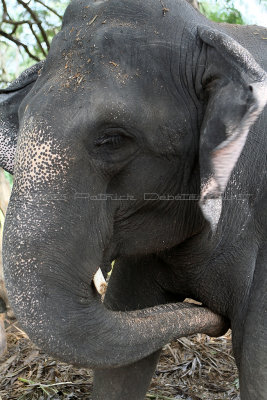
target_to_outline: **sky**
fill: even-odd
[[[267,27],[267,9],[266,2],[264,6],[263,1],[260,5],[258,0],[235,0],[234,4],[235,4],[236,8],[240,10],[240,11],[243,16],[244,21],[249,24],[255,24],[265,26]]]

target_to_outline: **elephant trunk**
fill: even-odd
[[[96,225],[93,220],[78,224],[72,222],[78,218],[79,209],[69,210],[69,204],[62,202],[60,212],[55,201],[50,201],[46,209],[32,200],[16,201],[13,194],[7,215],[3,254],[4,259],[6,283],[13,308],[23,328],[32,340],[50,354],[66,362],[94,368],[125,365],[143,358],[159,349],[172,339],[199,332],[215,335],[223,334],[225,327],[224,319],[207,309],[182,303],[164,305],[142,310],[127,312],[117,312],[106,309],[93,283],[93,278],[101,262],[106,235],[91,231],[92,240],[85,241],[89,234],[88,224]],[[66,215],[68,215],[68,229],[66,234]]]

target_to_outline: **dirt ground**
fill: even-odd
[[[200,334],[178,340],[168,345],[164,349],[152,382],[145,399],[166,400],[182,399],[189,400],[216,399],[239,400],[237,371],[231,351],[231,331],[224,336],[216,339]],[[54,360],[36,347],[19,328],[16,322],[6,321],[8,345],[8,351],[0,361],[0,400],[45,400],[68,399],[73,400],[80,399],[87,400],[91,399],[92,383],[92,371],[75,367]]]

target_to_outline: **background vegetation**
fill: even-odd
[[[3,86],[15,78],[20,72],[36,62],[45,58],[49,50],[50,44],[53,37],[58,31],[61,25],[62,16],[68,3],[68,0],[1,0],[0,13],[0,84]]]

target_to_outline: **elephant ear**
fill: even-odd
[[[5,89],[0,89],[0,167],[13,174],[15,151],[16,150],[17,138],[19,127],[18,111],[21,103],[24,98],[29,92],[38,77],[39,72],[42,68],[44,62],[42,61],[27,69],[14,81]]]
[[[198,29],[198,33],[201,43],[202,51],[200,70],[202,67],[201,85],[204,90],[204,99],[206,103],[205,113],[201,127],[199,156],[201,183],[201,191],[200,204],[204,217],[210,222],[212,230],[215,230],[220,217],[222,204],[222,195],[225,190],[232,171],[240,155],[245,144],[249,130],[265,106],[267,99],[267,74],[256,62],[249,52],[229,36],[214,29],[201,25]]]

